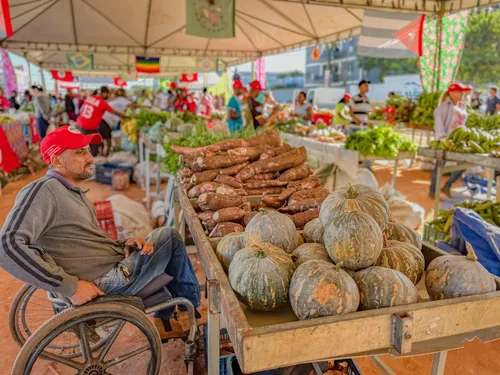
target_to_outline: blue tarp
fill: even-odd
[[[450,244],[439,243],[438,247],[449,252],[456,250],[462,254],[466,255],[465,243],[469,242],[472,246],[477,256],[480,263],[491,273],[500,277],[500,227],[491,224],[482,219],[478,214],[471,210],[459,207],[454,210],[452,225],[450,231],[451,235]]]

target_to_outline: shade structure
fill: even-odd
[[[2,46],[15,53],[26,56],[30,61],[47,69],[67,69],[66,54],[75,52],[92,53],[94,57],[94,70],[103,74],[134,71],[135,55],[161,56],[161,77],[197,69],[197,58],[217,58],[219,67],[235,65],[267,55],[281,53],[305,46],[347,39],[360,34],[364,10],[369,8],[393,11],[405,11],[432,13],[440,10],[453,11],[496,3],[500,0],[315,0],[236,0],[235,21],[235,39],[207,39],[186,34],[186,2],[192,0],[9,0],[14,35],[1,41]]]

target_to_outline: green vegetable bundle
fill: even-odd
[[[382,126],[372,129],[356,132],[349,135],[345,143],[345,148],[354,151],[359,151],[362,155],[369,156],[373,155],[388,158],[395,158],[399,152],[416,152],[419,148],[410,140],[405,138],[396,132],[389,126]]]
[[[477,153],[479,154],[488,153],[492,151],[500,151],[500,130],[495,130],[488,132],[481,129],[473,128],[461,127],[453,130],[445,139],[438,141],[434,141],[429,144],[429,147],[435,149],[441,149],[455,152],[466,153]]]
[[[180,163],[179,158],[179,154],[171,150],[171,146],[175,145],[179,146],[196,148],[195,147],[205,146],[219,142],[223,140],[240,138],[244,139],[257,135],[254,129],[249,127],[245,128],[238,132],[230,134],[225,132],[217,133],[213,133],[209,131],[204,123],[196,123],[194,129],[187,129],[181,136],[174,138],[164,137],[164,148],[166,155],[164,159],[164,171],[168,173],[175,174],[183,167]]]
[[[466,201],[460,204],[454,205],[454,207],[460,207],[470,209],[474,211],[484,219],[484,220],[493,225],[500,226],[500,203],[493,203],[492,201],[472,202]],[[437,218],[429,223],[432,227],[441,232],[449,233],[452,222],[454,208],[450,210],[439,210]]]
[[[414,108],[409,117],[410,123],[417,125],[422,125],[431,127],[434,127],[434,112],[435,108],[437,108],[441,92],[427,93],[423,92],[419,97]]]
[[[171,112],[154,112],[150,110],[146,109],[141,109],[137,114],[133,116],[136,120],[137,127],[140,128],[153,126],[155,123],[160,122],[165,123],[171,116]]]

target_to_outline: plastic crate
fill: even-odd
[[[126,171],[130,173],[130,178],[132,178],[133,171],[133,167],[129,166],[124,166],[116,164],[111,164],[107,163],[109,164],[104,164],[96,165],[96,171],[95,176],[95,181],[103,184],[112,185],[112,181],[113,171],[120,170]]]
[[[235,354],[231,354],[229,355],[221,356],[220,359],[220,367],[219,371],[220,375],[237,375],[233,370],[234,363],[237,362],[236,356]]]
[[[424,229],[423,238],[424,242],[426,242],[434,246],[437,242],[444,241],[447,236],[448,236],[447,233],[439,231],[435,228],[429,223],[425,222],[427,223],[424,223]]]
[[[110,238],[117,241],[117,232],[116,227],[114,221],[112,206],[110,201],[106,200],[102,201],[93,202],[96,210],[96,215],[100,228],[107,233]]]

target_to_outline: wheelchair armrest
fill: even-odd
[[[92,304],[101,304],[113,302],[125,303],[126,304],[131,305],[143,311],[145,310],[144,305],[141,298],[140,297],[132,296],[102,296],[104,297],[99,297],[85,304],[84,306]]]

